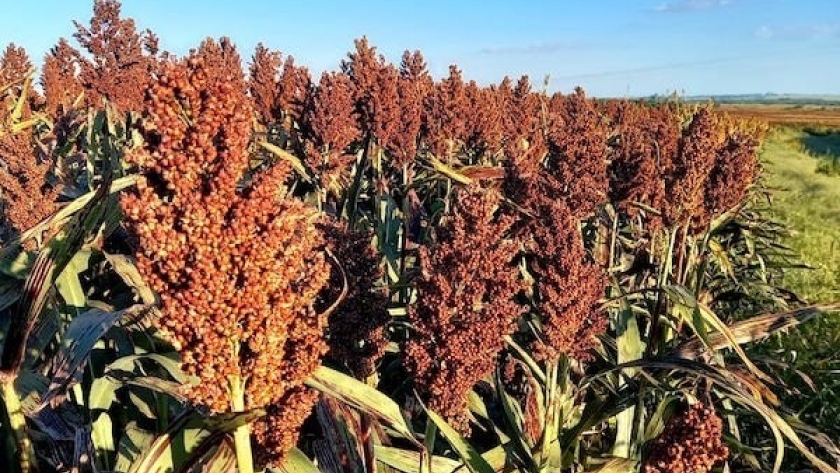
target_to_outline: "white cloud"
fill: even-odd
[[[777,39],[786,40],[801,40],[840,37],[840,22],[833,24],[818,24],[791,26],[773,26],[765,25],[755,30],[754,36],[760,39],[767,40]]]
[[[661,12],[689,12],[714,8],[725,7],[731,4],[733,0],[680,0],[678,1],[670,1],[661,3],[653,8],[654,11]]]

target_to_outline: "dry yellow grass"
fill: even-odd
[[[840,128],[840,105],[816,105],[782,104],[720,104],[720,109],[734,116],[763,120],[772,125],[822,126],[823,127]]]

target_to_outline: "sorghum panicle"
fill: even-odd
[[[662,434],[654,440],[650,453],[643,463],[642,473],[709,473],[715,465],[726,459],[729,453],[728,448],[722,443],[722,421],[713,409],[700,403],[695,403],[685,412],[672,418],[668,421]]]
[[[0,240],[6,240],[33,227],[54,212],[57,208],[56,200],[60,189],[51,185],[47,179],[52,167],[52,161],[40,159],[31,129],[12,130],[17,124],[10,112],[20,99],[23,89],[19,86],[7,88],[0,96]],[[29,72],[28,59],[22,49],[9,46],[0,60],[0,76],[9,82],[0,83],[0,86],[23,80]],[[20,119],[24,120],[30,118],[31,110],[26,104]]]
[[[656,137],[656,108],[641,106],[625,101],[613,103],[611,109],[607,112],[611,118],[615,136],[615,142],[611,149],[610,182],[610,201],[621,211],[631,217],[639,216],[639,209],[635,204],[643,204],[657,210],[662,209],[665,203],[665,190],[662,169],[661,150]],[[649,230],[654,232],[661,227],[661,215],[646,214],[646,223]],[[678,130],[676,122],[673,129]]]
[[[542,93],[533,92],[529,77],[524,74],[513,86],[510,79],[506,77],[499,86],[498,91],[501,105],[504,109],[503,120],[505,147],[506,156],[510,159],[528,159],[539,164],[543,160],[547,151],[545,131],[546,119],[546,97]]]
[[[122,202],[128,226],[139,241],[137,256],[140,272],[162,299],[164,315],[158,329],[181,352],[183,369],[201,382],[185,388],[185,396],[217,413],[232,409],[228,381],[233,376],[245,381],[245,408],[267,407],[270,415],[253,426],[260,459],[265,462],[280,458],[294,445],[299,427],[318,396],[302,383],[318,366],[327,347],[323,336],[326,320],[313,307],[330,274],[322,252],[323,238],[315,226],[319,215],[288,195],[284,184],[291,172],[288,166],[281,163],[258,175],[248,189],[237,190],[248,165],[252,115],[240,66],[227,67],[239,61],[235,49],[228,41],[218,45],[209,39],[182,61],[165,63],[149,94],[144,125],[146,148],[128,155],[127,160],[139,167],[143,175],[135,192],[123,194]]]
[[[307,146],[306,159],[307,164],[316,174],[323,188],[339,188],[341,183],[349,174],[350,164],[355,158],[348,148],[350,144],[359,139],[361,134],[358,123],[358,116],[356,112],[352,80],[344,73],[338,72],[324,72],[305,109],[303,119]]]
[[[386,150],[392,161],[392,166],[399,169],[409,165],[414,161],[417,152],[423,120],[423,107],[424,101],[432,86],[433,81],[426,70],[425,62],[418,50],[413,53],[405,51],[400,65],[397,90],[398,94],[400,116],[397,122],[398,128],[387,144]]]
[[[309,70],[303,66],[296,66],[295,61],[293,56],[287,56],[283,64],[282,71],[278,85],[278,106],[284,113],[286,118],[286,122],[285,126],[290,130],[294,128],[293,123],[299,123],[312,88],[312,79]]]
[[[677,153],[665,181],[665,190],[668,204],[664,213],[666,224],[670,226],[679,225],[691,219],[693,228],[705,226],[711,219],[704,206],[706,183],[715,163],[716,151],[719,147],[722,139],[716,123],[717,119],[711,110],[702,108],[693,115],[690,123],[684,133]]]
[[[248,81],[249,91],[259,122],[265,125],[277,123],[282,119],[282,107],[278,104],[279,86],[279,71],[282,64],[282,54],[277,51],[273,51],[265,47],[262,43],[258,43],[249,66],[249,77]]]
[[[33,227],[55,212],[58,207],[56,202],[60,189],[51,185],[47,178],[53,164],[49,161],[39,160],[30,130],[14,133],[7,129],[0,122],[0,186],[0,241],[5,240]]]
[[[585,248],[577,219],[564,202],[545,198],[531,201],[529,208],[536,215],[526,230],[532,235],[526,245],[530,267],[536,279],[536,301],[541,329],[532,346],[536,358],[542,360],[554,359],[561,354],[581,360],[589,359],[589,351],[597,345],[597,336],[606,330],[607,318],[599,307],[606,283],[606,278],[601,267],[590,261]]]
[[[745,200],[748,189],[752,186],[758,176],[759,167],[757,151],[761,141],[756,132],[736,130],[728,134],[724,144],[718,151],[713,168],[706,185],[704,204],[709,215],[720,215],[736,206]]]
[[[74,21],[77,31],[74,36],[84,50],[89,53],[90,58],[80,55],[76,55],[80,70],[80,79],[86,91],[86,103],[93,107],[100,107],[102,97],[114,104],[118,109],[125,111],[137,111],[142,110],[144,95],[150,83],[152,75],[157,66],[157,37],[147,30],[144,35],[138,34],[133,18],[120,18],[121,4],[115,0],[96,0],[89,29]]]
[[[503,118],[505,111],[495,87],[481,88],[474,81],[470,81],[467,86],[467,94],[473,114],[473,119],[468,122],[469,131],[467,135],[466,147],[478,156],[487,155],[494,155],[501,150],[504,135]]]
[[[461,150],[463,144],[467,137],[467,125],[472,117],[470,106],[461,72],[456,66],[452,65],[449,69],[449,75],[435,85],[426,98],[424,106],[424,127],[423,134],[426,141],[426,147],[435,155],[441,158],[448,159]]]
[[[558,186],[558,196],[564,199],[577,218],[583,219],[593,214],[597,207],[606,202],[609,182],[607,175],[607,127],[594,103],[587,98],[579,87],[574,93],[561,99],[557,96],[551,102],[551,123],[548,137],[549,151],[546,167]]]
[[[372,232],[350,230],[345,222],[331,219],[320,224],[329,247],[346,277],[347,295],[329,316],[327,333],[329,349],[327,358],[347,368],[358,378],[363,379],[374,373],[378,362],[384,353],[387,343],[385,328],[390,319],[387,309],[388,299],[387,288],[382,285],[383,270],[380,256],[372,245]],[[330,304],[337,299],[344,285],[341,271],[334,270],[325,293],[325,303]]]
[[[44,95],[45,105],[45,111],[49,117],[55,120],[70,111],[74,102],[80,95],[84,88],[78,74],[78,67],[77,58],[79,53],[62,37],[57,44],[45,55],[40,81]]]
[[[17,47],[14,43],[10,43],[3,52],[0,58],[0,87],[7,86],[17,82],[10,90],[11,96],[18,97],[22,91],[22,82],[33,69],[32,63],[23,47]],[[27,101],[27,105],[32,102],[36,91],[30,88],[27,92],[29,96]]]
[[[342,62],[342,69],[350,78],[354,85],[353,90],[356,109],[359,115],[361,129],[364,135],[374,138],[381,147],[388,147],[392,139],[398,132],[400,116],[400,104],[398,88],[399,84],[399,73],[396,67],[386,63],[384,57],[377,54],[376,48],[370,45],[366,37],[355,41],[356,51],[348,54],[348,60]]]
[[[522,309],[513,299],[521,289],[516,270],[511,264],[519,248],[514,241],[505,239],[513,218],[499,213],[500,194],[496,190],[473,187],[459,190],[450,220],[439,230],[437,241],[431,248],[421,247],[419,255],[422,274],[416,284],[419,302],[409,307],[408,317],[414,332],[405,349],[405,365],[414,378],[417,389],[430,408],[442,416],[463,434],[470,431],[467,415],[467,395],[471,388],[495,368],[497,356],[504,346],[503,336],[514,333]]]

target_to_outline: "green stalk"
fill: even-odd
[[[253,458],[250,435],[250,425],[247,423],[237,427],[233,434],[234,440],[234,448],[237,461],[238,473],[254,473]],[[245,412],[245,398],[244,381],[238,376],[234,375],[229,378],[231,398],[231,406],[234,413]]]
[[[34,462],[35,457],[32,443],[26,432],[26,421],[16,389],[13,376],[5,376],[2,381],[2,398],[13,434],[16,449],[15,456],[18,461],[21,473],[37,472],[37,467]]]
[[[407,251],[409,235],[409,227],[412,217],[410,199],[408,194],[412,183],[413,174],[410,163],[403,166],[402,179],[404,199],[403,206],[403,217],[401,223],[402,230],[401,243],[399,250],[400,258],[400,267],[399,281],[405,281],[405,277],[407,273]],[[399,301],[401,305],[406,306],[409,304],[409,285],[403,285],[399,290]]]
[[[562,453],[559,449],[559,441],[558,436],[561,425],[560,416],[560,399],[561,391],[558,381],[559,366],[560,360],[554,359],[548,361],[546,365],[547,380],[545,390],[545,416],[542,435],[540,442],[540,460],[539,471],[545,473],[559,471],[562,461]]]

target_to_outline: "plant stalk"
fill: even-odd
[[[238,473],[254,473],[253,458],[250,435],[250,425],[246,423],[236,428],[233,433],[234,441],[234,447],[238,469]],[[245,393],[243,380],[238,376],[229,377],[231,397],[231,406],[234,413],[245,412]]]
[[[15,386],[15,377],[6,375],[2,377],[2,400],[8,417],[9,425],[13,434],[15,446],[15,457],[19,464],[21,473],[29,473],[37,471],[37,466],[34,461],[35,457],[32,443],[26,431],[26,421],[18,395]]]

